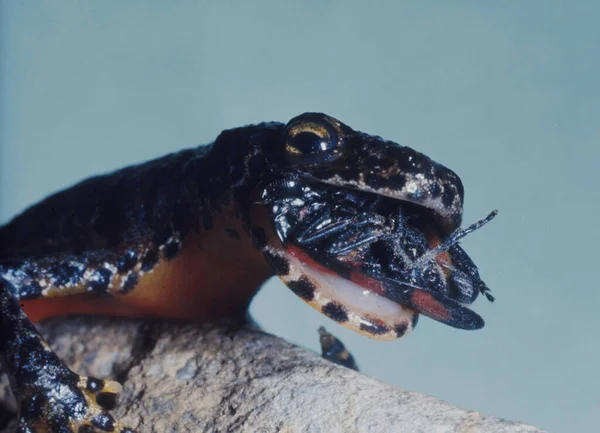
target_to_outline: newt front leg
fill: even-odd
[[[0,347],[2,347],[2,367],[9,375],[14,393],[18,396],[20,409],[17,432],[24,433],[62,432],[67,433],[81,431],[83,426],[93,426],[102,431],[124,433],[133,433],[133,429],[128,428],[113,418],[102,404],[103,399],[97,399],[101,395],[116,395],[121,389],[121,385],[115,382],[80,376],[68,369],[50,348],[23,312],[14,293],[14,289],[9,282],[0,277]]]

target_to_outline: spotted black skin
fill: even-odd
[[[374,193],[414,203],[431,210],[447,235],[460,226],[463,201],[463,186],[455,173],[413,149],[353,130],[337,120],[319,113],[304,113],[286,124],[271,122],[223,131],[213,144],[180,151],[155,160],[91,178],[51,196],[26,210],[0,229],[0,343],[3,370],[8,373],[21,406],[18,432],[32,432],[35,423],[44,424],[51,432],[72,433],[71,425],[79,425],[82,432],[90,424],[105,432],[134,432],[111,417],[96,396],[115,392],[117,385],[113,382],[82,377],[70,371],[49,348],[20,307],[20,301],[88,293],[117,296],[134,293],[143,275],[150,273],[161,263],[176,260],[188,236],[215,230],[215,215],[227,208],[242,224],[246,235],[251,237],[256,248],[263,249],[269,241],[266,231],[253,221],[252,210],[261,194],[298,176],[308,181]],[[265,260],[272,266],[274,275],[288,273],[288,264],[264,250]],[[344,309],[333,303],[323,312],[341,323],[348,318]],[[301,281],[291,289],[305,299],[313,296],[314,288]],[[68,391],[58,400],[50,392],[59,385]],[[223,231],[222,235],[236,240],[241,234],[233,229]],[[326,138],[315,145],[313,131]]]

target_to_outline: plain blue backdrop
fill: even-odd
[[[389,343],[375,342],[343,330],[306,306],[278,281],[269,282],[252,305],[252,314],[266,330],[316,350],[318,325],[325,325],[344,339],[366,374],[485,413],[525,421],[554,432],[595,432],[600,404],[600,378],[598,253],[600,104],[600,3],[543,1],[476,2],[226,1],[6,1],[1,2],[0,149],[0,220],[5,221],[38,199],[81,178],[212,140],[222,129],[265,120],[285,121],[304,111],[324,111],[359,129],[414,147],[457,171],[466,186],[465,222],[472,222],[498,207],[498,219],[463,242],[497,297],[495,305],[479,300],[473,307],[485,317],[488,325],[479,332],[458,331],[423,318],[409,338]]]

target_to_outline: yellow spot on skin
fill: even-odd
[[[347,360],[348,359],[350,355],[347,349],[345,349],[339,354],[339,358],[343,360]]]

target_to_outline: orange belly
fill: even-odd
[[[241,234],[245,233],[239,223],[234,219],[221,218],[218,224],[209,231],[191,234],[187,237],[179,254],[172,261],[162,260],[151,271],[141,276],[136,287],[129,293],[112,297],[89,294],[38,299],[22,302],[24,310],[33,322],[56,316],[78,314],[93,315],[139,317],[155,317],[196,321],[209,321],[244,314],[250,301],[261,283],[273,273],[265,263],[259,250],[253,248],[251,239],[243,234],[239,239],[228,234],[224,231],[234,229]]]

